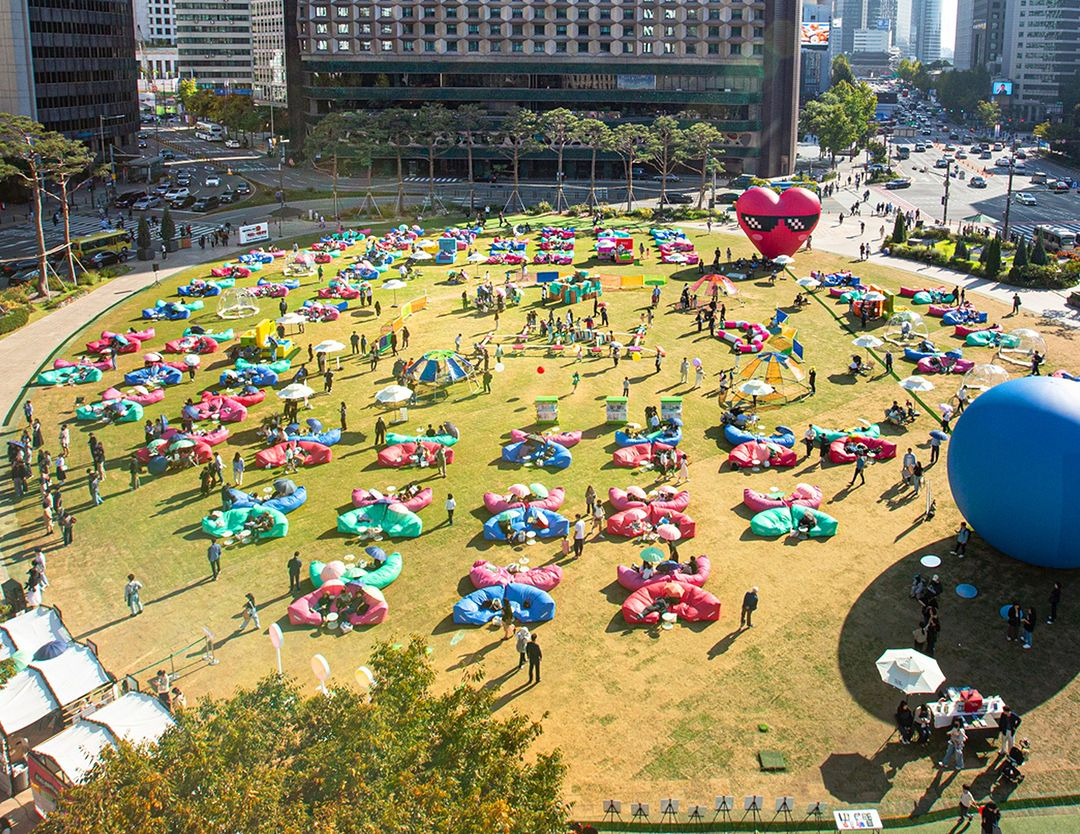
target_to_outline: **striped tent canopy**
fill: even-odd
[[[809,389],[796,362],[792,357],[773,351],[763,351],[752,358],[735,376],[735,384],[728,395],[737,399],[750,400],[751,396],[740,393],[738,389],[739,383],[753,379],[760,379],[773,388],[773,393],[758,397],[758,401],[775,402],[789,402],[807,393]]]
[[[441,385],[449,385],[458,382],[472,380],[475,374],[474,366],[463,356],[455,351],[441,350],[427,352],[406,369],[406,375],[414,384]]]

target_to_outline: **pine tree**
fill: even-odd
[[[136,235],[136,245],[139,250],[144,251],[151,248],[151,234],[149,226],[145,216],[141,216],[139,220]]]
[[[968,248],[965,242],[962,238],[958,238],[953,255],[953,260],[966,260],[969,256]]]
[[[905,242],[907,237],[905,218],[903,212],[897,212],[893,230],[891,237],[891,242],[901,244]]]
[[[1001,243],[998,237],[993,238],[985,249],[984,273],[986,277],[994,279],[999,275],[1002,266],[1001,253]]]
[[[1028,265],[1029,261],[1029,255],[1027,243],[1025,238],[1021,238],[1017,246],[1014,256],[1013,262],[1014,268],[1021,268]]]
[[[176,237],[176,226],[171,216],[169,209],[165,207],[160,222],[159,231],[162,242],[167,245]]]
[[[1036,234],[1035,242],[1030,255],[1030,262],[1035,265],[1044,266],[1049,263],[1049,258],[1046,251],[1042,236]]]

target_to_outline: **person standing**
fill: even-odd
[[[694,390],[702,386],[704,378],[704,369],[703,364],[696,365],[695,376],[695,380],[693,386]]]
[[[212,471],[215,485],[216,484],[224,485],[224,476],[223,478],[224,463],[220,452],[215,451],[213,455],[212,464]]]
[[[434,455],[436,464],[438,468],[441,477],[445,478],[446,474],[447,458],[446,447],[441,444],[438,444]]]
[[[528,683],[533,684],[535,674],[535,683],[540,683],[540,671],[542,656],[541,648],[538,643],[538,634],[533,633],[526,647],[526,654],[529,664],[529,672]]]
[[[811,396],[816,394],[816,381],[817,375],[816,368],[812,367],[808,373],[808,382]]]
[[[592,514],[594,507],[597,503],[597,494],[591,483],[587,487],[585,492],[586,508],[587,513]]]
[[[245,468],[244,460],[240,453],[236,452],[232,461],[233,484],[238,487],[242,486]]]
[[[753,613],[758,606],[759,598],[759,589],[755,586],[748,590],[744,595],[742,603],[740,619],[740,629],[753,627],[752,620]]]
[[[939,437],[932,434],[930,438],[930,459],[929,463],[932,465],[936,463],[939,457],[940,451],[941,441]]]
[[[341,400],[339,408],[340,430],[343,433],[347,431],[347,406],[345,402]]]
[[[493,378],[491,373],[489,370],[485,370],[482,376],[483,393],[491,394],[491,383]]]
[[[817,435],[816,431],[812,425],[810,425],[804,434],[803,441],[806,451],[806,458],[808,459],[813,451]]]
[[[328,368],[324,374],[324,392],[328,394],[332,392],[334,377],[332,370]]]
[[[1017,639],[1023,616],[1023,612],[1021,606],[1015,600],[1009,607],[1006,618],[1007,620],[1007,640],[1013,642]]]
[[[301,578],[301,572],[302,564],[299,551],[295,551],[291,558],[287,563],[287,567],[289,576],[289,593],[300,593]]]
[[[585,543],[586,526],[584,518],[581,514],[577,514],[573,528],[573,550],[575,558],[579,558],[583,555],[583,551]]]
[[[684,356],[680,364],[680,384],[687,384],[690,364],[687,358]]]
[[[941,628],[939,618],[936,607],[929,607],[927,613],[927,619],[924,628],[925,636],[925,653],[932,658],[935,654],[936,644]]]
[[[622,385],[622,396],[628,398],[630,393],[630,381],[628,376],[624,376],[624,379]]]
[[[56,511],[60,517],[60,524],[62,535],[62,543],[64,547],[73,544],[73,538],[74,526],[76,522],[76,518],[71,514],[66,512]],[[56,495],[60,494],[57,491]]]
[[[1000,823],[1001,813],[994,801],[990,800],[983,805],[980,812],[980,825],[982,834],[1001,834]]]
[[[901,462],[902,470],[901,468],[902,482],[906,485],[910,485],[912,477],[913,470],[916,462],[916,458],[913,452],[913,449],[909,447],[903,457]]]
[[[1021,308],[1021,299],[1018,293],[1014,293],[1012,301],[1012,314],[1013,316],[1017,315]]]
[[[100,481],[98,474],[94,469],[87,470],[88,479],[87,484],[90,497],[95,506],[101,505],[103,500],[100,494]]]
[[[911,472],[911,476],[913,489],[913,496],[918,496],[920,491],[923,475],[923,465],[916,459]]]
[[[998,720],[999,738],[999,748],[998,753],[999,757],[1007,756],[1015,744],[1015,734],[1022,721],[1021,717],[1012,711],[1011,707],[1005,705]]]
[[[1062,583],[1056,580],[1053,585],[1049,598],[1050,610],[1050,614],[1047,620],[1047,624],[1053,624],[1057,618],[1057,611],[1061,599],[1062,589]]]
[[[128,605],[130,612],[129,616],[133,617],[143,612],[144,608],[141,602],[141,591],[144,587],[142,583],[136,579],[135,574],[129,574],[127,578],[128,580],[124,590],[125,603]]]
[[[892,374],[893,370],[893,355],[891,351],[887,350],[884,355],[884,362],[886,376]]]
[[[245,595],[245,601],[242,608],[242,621],[238,628],[240,632],[245,630],[249,621],[253,621],[257,631],[261,629],[261,625],[257,606],[253,595],[250,592]]]
[[[854,486],[856,479],[860,480],[860,485],[865,485],[865,481],[864,472],[866,464],[866,456],[861,454],[857,454],[855,460],[855,471],[851,480],[848,485],[849,489]]]
[[[448,495],[445,503],[445,507],[447,514],[447,522],[449,526],[454,526],[454,512],[456,508],[456,501],[454,498],[453,493],[448,493]]]
[[[374,440],[374,445],[378,446],[386,443],[387,426],[382,416],[377,418],[375,425]]]
[[[360,353],[360,337],[354,329],[350,337],[351,354],[354,355]]]
[[[1024,650],[1032,649],[1033,640],[1033,633],[1038,620],[1035,607],[1028,607],[1024,613],[1021,620],[1022,635],[1021,637]]]
[[[688,466],[689,462],[688,457],[684,452],[680,460],[677,472],[676,484],[686,484],[689,480],[689,473]]]
[[[958,825],[967,823],[977,811],[977,808],[971,785],[967,784],[962,786],[962,791],[959,800],[959,815],[957,821]]]
[[[953,760],[956,771],[962,770],[964,766],[963,750],[967,739],[967,735],[961,719],[955,718],[948,733],[948,742],[945,754],[942,760],[937,763],[938,768],[944,769]]]
[[[32,400],[28,399],[24,402],[23,409],[27,424],[27,425],[31,425],[34,417],[34,409]]]
[[[963,559],[966,553],[966,548],[970,538],[971,531],[966,522],[961,522],[956,534],[955,545],[951,553],[958,556]]]
[[[69,427],[66,423],[60,427],[59,442],[61,449],[61,454],[67,456],[70,451],[70,431]]]
[[[592,512],[592,530],[597,537],[602,534],[604,528],[605,516],[603,505],[599,502],[594,504]]]
[[[517,630],[515,634],[515,647],[519,655],[519,662],[517,668],[518,671],[525,665],[527,658],[527,648],[531,638],[531,634],[527,626],[521,625]]]

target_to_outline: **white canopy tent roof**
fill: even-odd
[[[0,732],[9,735],[31,725],[63,706],[70,704],[101,686],[109,683],[111,679],[90,648],[83,645],[74,644],[54,658],[33,661],[27,669],[13,676],[0,691]]]
[[[14,675],[0,691],[0,734],[10,735],[30,726],[59,708],[59,704],[46,685],[42,676],[37,670],[29,669]]]
[[[67,777],[74,783],[82,781],[99,759],[101,752],[106,746],[115,744],[118,739],[123,739],[136,746],[157,741],[165,731],[176,724],[168,709],[154,697],[144,693],[130,692],[88,716],[80,719],[64,731],[33,748],[33,755],[51,758]]]
[[[0,660],[5,659],[15,652],[21,650],[33,653],[44,644],[57,640],[69,643],[73,642],[73,638],[54,609],[42,606],[26,610],[0,624]]]

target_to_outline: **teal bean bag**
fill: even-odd
[[[94,421],[105,419],[113,423],[139,422],[143,419],[144,409],[141,404],[125,399],[119,400],[109,400],[78,406],[75,411],[77,421]]]
[[[1008,348],[1016,348],[1019,344],[1019,338],[1010,334],[1001,333],[1000,331],[979,331],[968,334],[965,338],[965,346],[990,347],[1000,346]]]
[[[867,426],[860,426],[848,429],[832,430],[811,424],[811,428],[815,434],[815,440],[819,441],[823,435],[828,443],[848,436],[854,434],[864,437],[869,437],[876,438],[880,436],[880,429],[878,424],[874,424]]]
[[[227,510],[219,516],[208,516],[202,519],[202,528],[204,532],[215,538],[220,538],[225,531],[229,531],[236,537],[245,527],[245,523],[250,519],[269,514],[273,520],[273,526],[268,530],[258,534],[257,538],[261,540],[284,537],[288,531],[288,520],[284,514],[275,509],[256,506]]]
[[[347,584],[351,582],[360,582],[365,585],[383,589],[395,581],[401,574],[403,567],[403,559],[401,554],[395,551],[389,554],[383,565],[375,567],[375,562],[370,562],[368,570],[354,565],[349,565],[341,579]],[[314,588],[319,588],[323,583],[321,575],[324,563],[317,561],[312,561],[309,567],[309,575]]]
[[[195,299],[194,301],[180,303],[172,301],[158,300],[155,305],[157,307],[164,307],[170,305],[181,307],[191,312],[194,312],[203,309],[205,303],[200,299]]]
[[[100,382],[104,373],[98,368],[86,366],[70,366],[41,372],[36,379],[36,384],[45,385],[85,384]]]
[[[838,527],[838,520],[819,510],[800,506],[788,507],[784,506],[763,511],[754,516],[751,521],[751,530],[754,534],[764,537],[773,538],[792,533],[797,530],[798,521],[807,513],[813,516],[815,521],[814,527],[807,532],[810,537],[825,538],[835,535]]]
[[[234,329],[229,328],[220,332],[213,332],[202,328],[198,328],[199,332],[196,332],[196,328],[188,327],[183,334],[185,337],[192,336],[204,336],[219,342],[229,341],[235,338],[235,334]]]
[[[373,527],[380,527],[386,536],[393,538],[415,538],[421,534],[423,527],[422,521],[418,515],[407,510],[395,509],[396,504],[377,503],[349,511],[338,517],[337,531],[354,535],[362,535]]]
[[[397,445],[407,443],[429,442],[449,447],[452,446],[458,442],[458,438],[451,435],[441,434],[432,436],[422,435],[407,435],[391,432],[386,435],[386,445]]]
[[[266,367],[275,373],[279,375],[283,374],[289,370],[292,362],[288,359],[281,359],[270,363],[259,363],[258,367]],[[241,358],[236,360],[234,367],[236,371],[242,371],[248,368],[256,367],[257,365]]]

